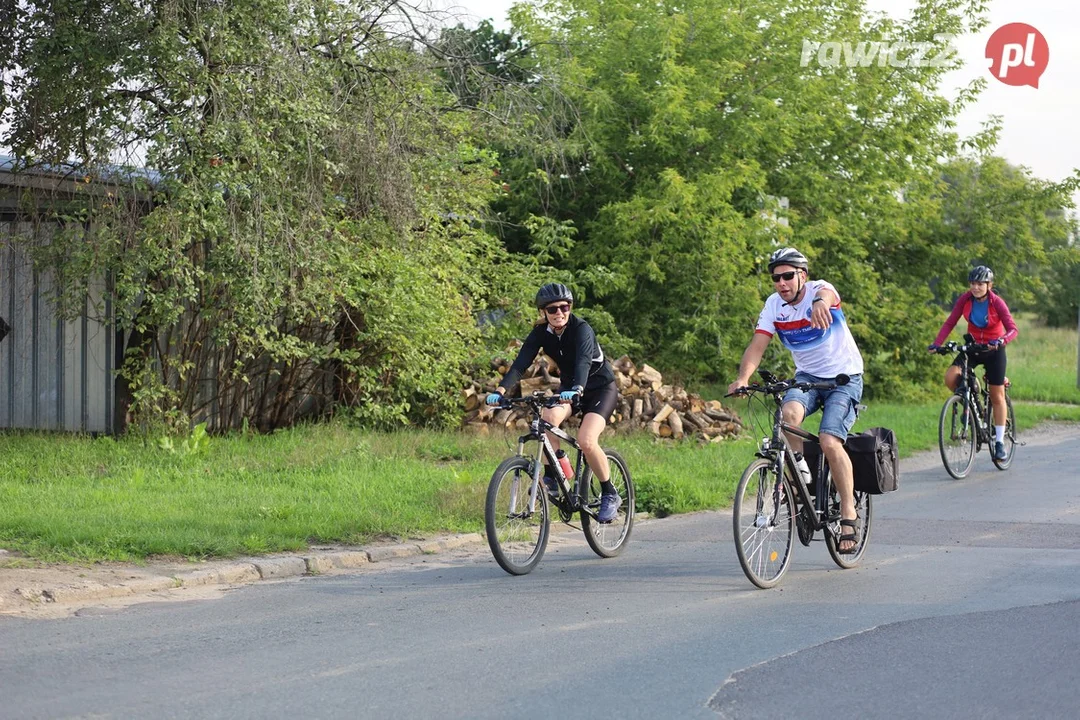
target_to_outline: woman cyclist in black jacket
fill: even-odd
[[[488,405],[497,405],[508,390],[514,388],[541,349],[560,367],[560,397],[565,404],[544,410],[544,419],[558,428],[572,413],[574,400],[578,400],[583,417],[577,436],[577,441],[590,467],[601,483],[602,493],[598,519],[600,523],[610,522],[616,515],[621,499],[611,482],[607,457],[597,441],[617,405],[618,393],[612,368],[603,353],[589,324],[571,313],[573,297],[569,288],[560,283],[548,283],[539,288],[535,301],[543,315],[524,342],[515,361],[494,392],[486,397]],[[560,441],[549,434],[549,439],[557,450]]]

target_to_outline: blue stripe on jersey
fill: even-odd
[[[830,308],[833,324],[824,329],[812,327],[808,319],[799,323],[798,327],[786,328],[780,328],[781,323],[777,323],[777,334],[783,345],[791,351],[804,351],[816,348],[825,343],[836,325],[846,324],[845,316],[840,308]]]

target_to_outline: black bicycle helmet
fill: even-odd
[[[988,266],[981,265],[974,268],[969,272],[968,279],[968,283],[985,282],[992,282],[994,277],[993,271]]]
[[[779,265],[786,265],[804,270],[808,270],[808,260],[804,255],[794,248],[788,247],[776,250],[769,257],[768,269],[770,273]]]
[[[571,291],[566,285],[559,283],[549,283],[542,286],[537,293],[535,300],[537,308],[543,308],[555,302],[562,301],[573,303],[573,296]]]

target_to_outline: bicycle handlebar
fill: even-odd
[[[975,343],[970,343],[960,344],[954,341],[949,341],[935,350],[936,354],[943,355],[952,352],[957,351],[969,354],[978,354],[989,351],[993,346],[987,344]]]
[[[525,405],[531,407],[535,412],[542,408],[547,408],[556,407],[564,403],[558,395],[546,395],[544,391],[537,391],[532,394],[516,398],[509,398],[503,397],[497,406],[500,409],[512,409],[515,405],[520,406]]]
[[[727,393],[724,397],[747,395],[755,392],[767,394],[778,397],[790,389],[798,389],[804,391],[815,389],[820,390],[831,390],[849,383],[850,377],[842,373],[836,377],[835,381],[829,382],[799,382],[793,379],[787,380],[778,380],[770,373],[766,371],[759,371],[764,383],[754,383],[739,388],[731,393]]]

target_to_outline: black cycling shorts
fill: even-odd
[[[980,365],[986,366],[986,382],[990,385],[1004,385],[1007,361],[1005,347],[998,349],[970,355],[969,364],[972,369]],[[962,367],[963,361],[963,354],[958,354],[952,365]]]
[[[606,422],[610,422],[611,417],[617,407],[619,396],[618,388],[613,381],[595,390],[586,390],[579,404],[579,410],[583,416],[588,413],[595,413],[601,415]]]

